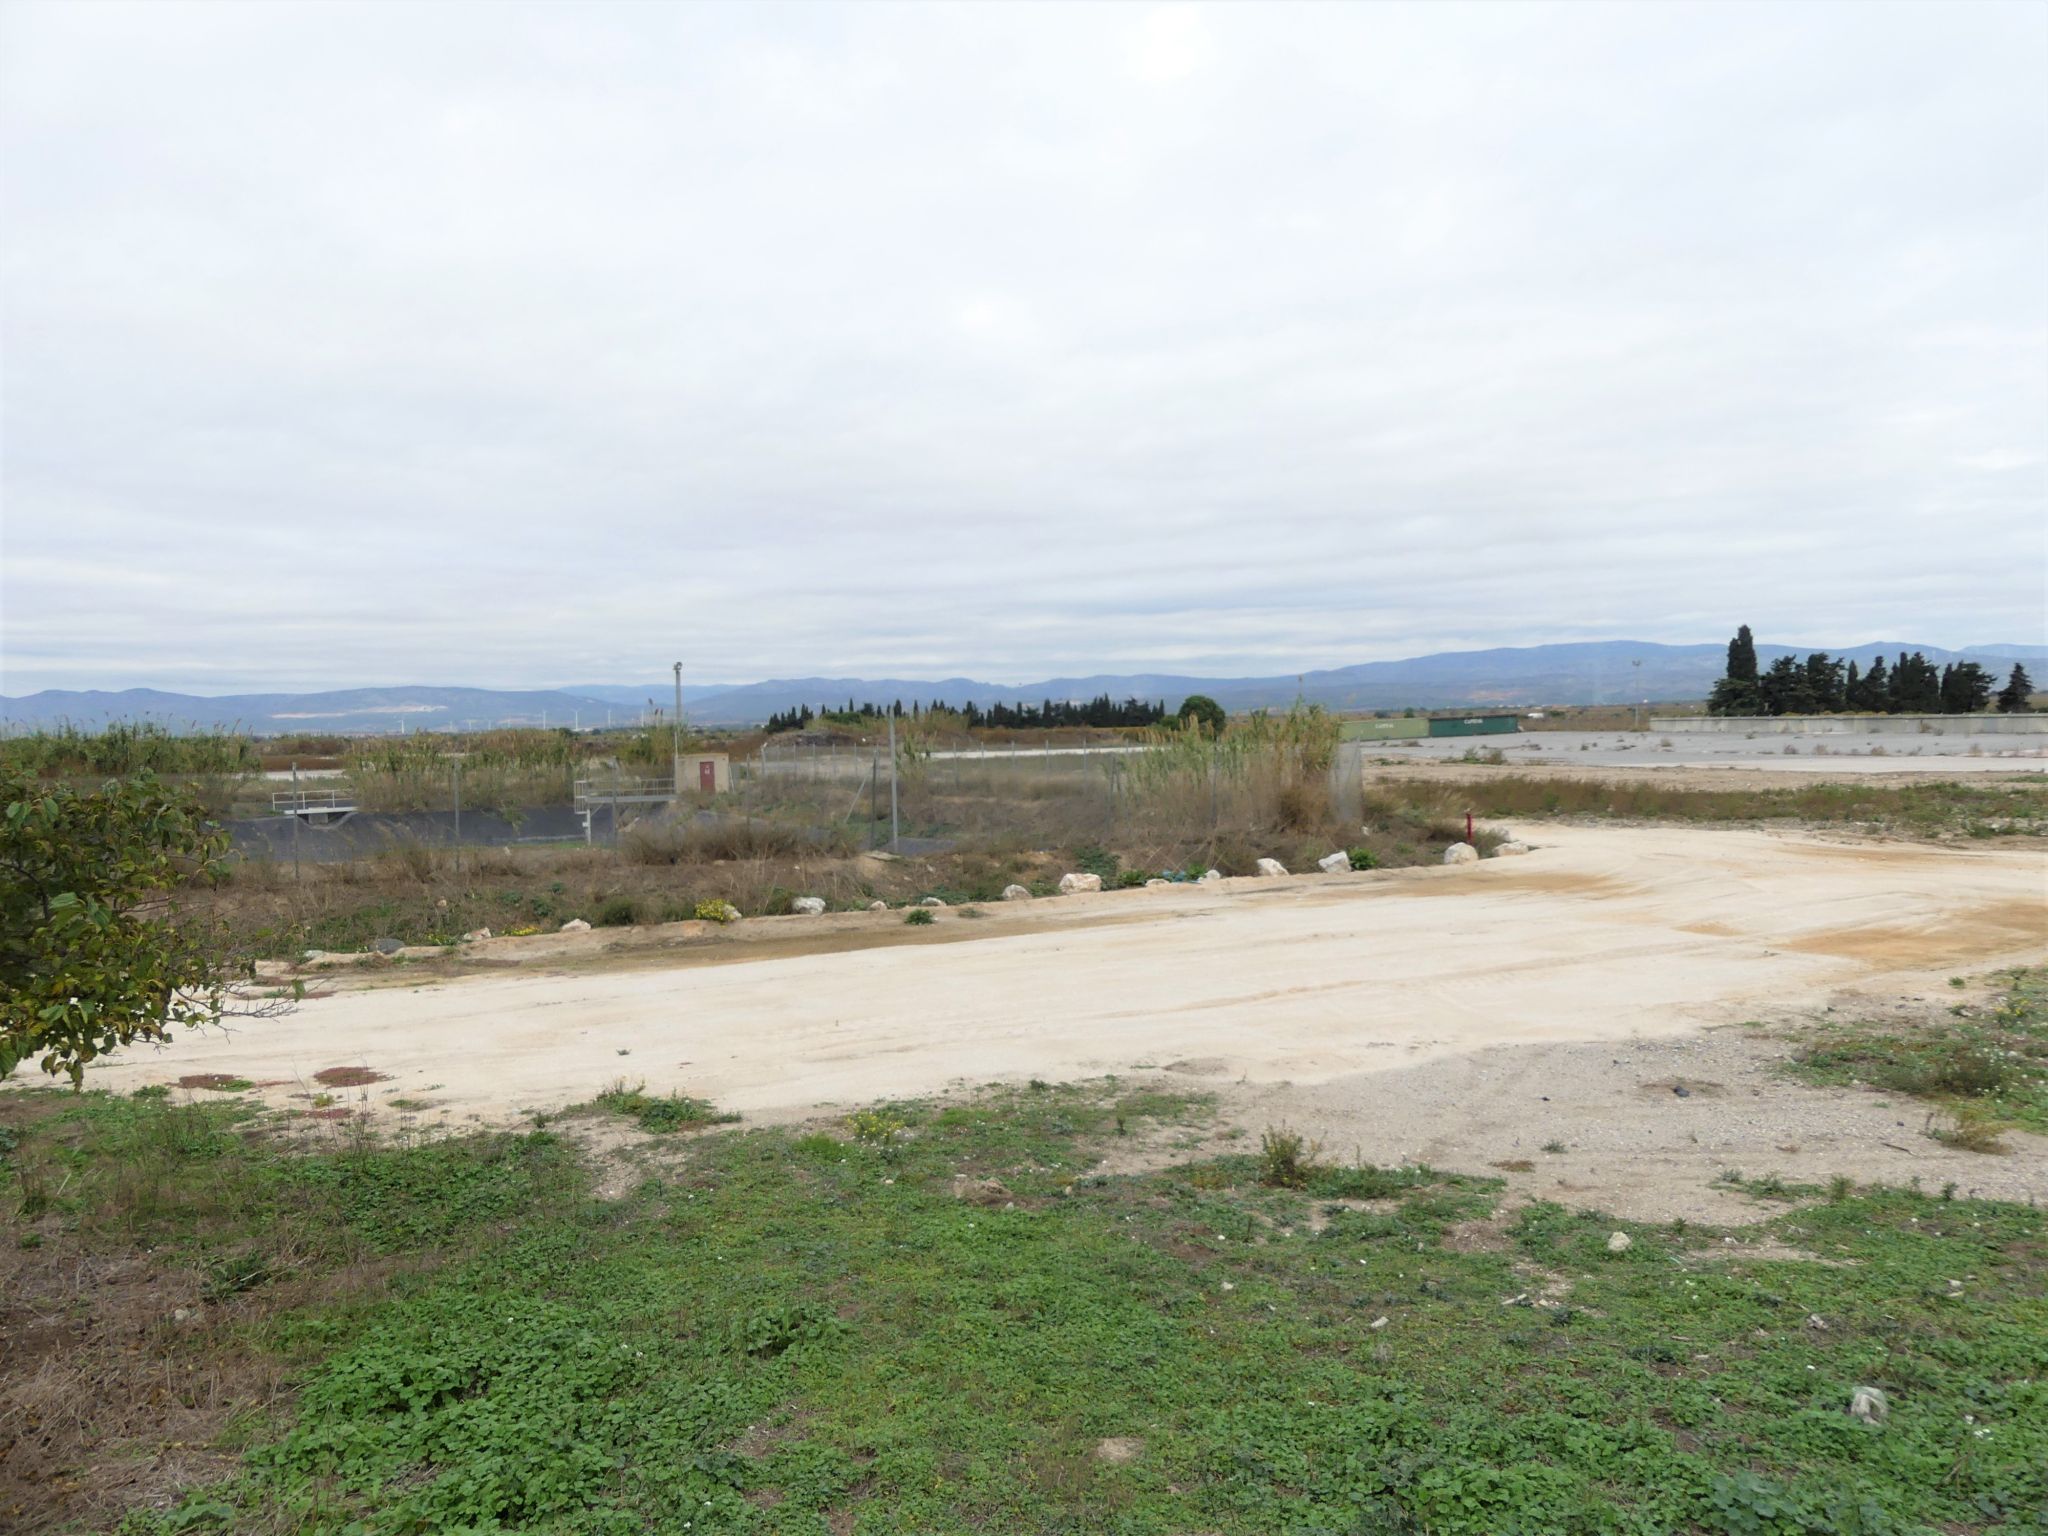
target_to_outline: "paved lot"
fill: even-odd
[[[1410,742],[1369,742],[1362,744],[1367,762],[1445,761],[1500,751],[1512,762],[1575,769],[1598,767],[1723,767],[1782,773],[1835,775],[1900,774],[2048,773],[2048,737],[1996,736],[1977,738],[1865,734],[1804,738],[1552,731],[1492,737],[1439,738]]]

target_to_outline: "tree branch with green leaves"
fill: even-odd
[[[0,1079],[33,1058],[46,1073],[67,1075],[77,1087],[92,1060],[135,1041],[164,1042],[175,1027],[214,1024],[229,1014],[262,1017],[283,1011],[292,999],[255,999],[247,989],[254,965],[234,954],[217,929],[176,915],[169,897],[181,886],[224,878],[228,848],[225,831],[208,823],[191,793],[145,772],[89,789],[44,782],[13,768],[0,775],[0,1062]]]

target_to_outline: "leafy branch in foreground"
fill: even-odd
[[[44,1072],[67,1074],[76,1086],[91,1060],[135,1040],[166,1040],[174,1026],[215,1023],[239,1001],[235,984],[252,973],[213,933],[172,919],[163,893],[189,880],[218,880],[224,872],[227,834],[207,824],[191,794],[145,773],[88,790],[39,782],[11,768],[0,777],[0,1076],[36,1056]],[[264,1015],[282,1010],[288,999],[234,1010]]]

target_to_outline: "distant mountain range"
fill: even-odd
[[[1285,706],[1298,697],[1338,710],[1585,704],[1702,699],[1724,668],[1726,646],[1603,641],[1455,652],[1279,676],[1229,679],[1163,674],[1101,674],[1009,686],[963,678],[931,679],[812,677],[733,685],[685,685],[685,711],[695,724],[750,725],[801,705],[839,707],[849,701],[992,705],[1113,696],[1162,700],[1170,710],[1191,693],[1207,694],[1232,711]],[[0,697],[0,721],[17,728],[149,719],[174,728],[236,728],[256,734],[459,729],[506,725],[590,726],[630,721],[673,700],[673,684],[667,681],[645,685],[590,685],[551,691],[419,686],[207,697],[142,689],[115,692],[50,690],[18,698]],[[1873,658],[1920,650],[1939,665],[1968,658],[2002,675],[2018,660],[2048,683],[2048,648],[1999,644],[1949,650],[1924,644],[1887,641],[1844,647],[1758,645],[1760,662],[1821,648],[1867,667]]]

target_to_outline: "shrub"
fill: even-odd
[[[2012,1072],[2011,1063],[1997,1051],[1972,1044],[1959,1042],[1946,1050],[1938,1051],[1915,1072],[1903,1074],[1897,1085],[1901,1090],[1921,1096],[1953,1095],[1959,1097],[1984,1097],[1994,1095],[2005,1087]]]
[[[218,879],[227,849],[227,835],[209,823],[189,793],[145,775],[85,792],[40,783],[10,769],[0,779],[0,1078],[26,1059],[81,1083],[86,1065],[118,1045],[168,1039],[174,1026],[216,1023],[235,1001],[235,986],[249,974],[212,932],[195,923],[181,924],[164,913],[164,895],[184,883]]]
[[[1259,1162],[1259,1181],[1271,1187],[1298,1189],[1307,1185],[1321,1147],[1309,1142],[1300,1134],[1284,1126],[1267,1128],[1262,1135]]]
[[[1327,785],[1321,778],[1297,778],[1281,785],[1275,800],[1276,815],[1282,829],[1297,832],[1306,832],[1318,829],[1329,821],[1332,809]]]
[[[931,909],[920,907],[914,907],[905,912],[903,921],[906,925],[915,926],[923,926],[930,925],[935,921]]]
[[[866,1145],[885,1145],[893,1141],[897,1133],[905,1128],[905,1121],[881,1109],[863,1109],[849,1116],[846,1123],[849,1130],[856,1140]]]
[[[593,919],[595,926],[630,926],[636,921],[636,906],[632,897],[622,894],[605,897],[600,903]]]
[[[1946,1119],[1930,1116],[1926,1133],[1939,1142],[1954,1149],[1987,1154],[2003,1153],[2009,1149],[2001,1138],[2002,1123],[1986,1109],[1977,1105],[1964,1105],[1945,1113]]]
[[[1359,845],[1346,850],[1351,866],[1355,870],[1369,870],[1379,867],[1379,862],[1372,849]]]
[[[723,899],[713,899],[698,902],[694,909],[694,917],[698,920],[724,924],[739,920],[741,915],[737,908]]]
[[[1095,874],[1101,877],[1107,885],[1117,878],[1121,863],[1120,855],[1095,844],[1085,844],[1072,849],[1072,862],[1078,871]]]
[[[662,1135],[681,1129],[738,1122],[740,1115],[720,1111],[707,1101],[677,1094],[655,1096],[645,1093],[643,1084],[628,1088],[623,1080],[599,1096],[597,1103],[605,1109],[635,1120],[644,1131]]]

